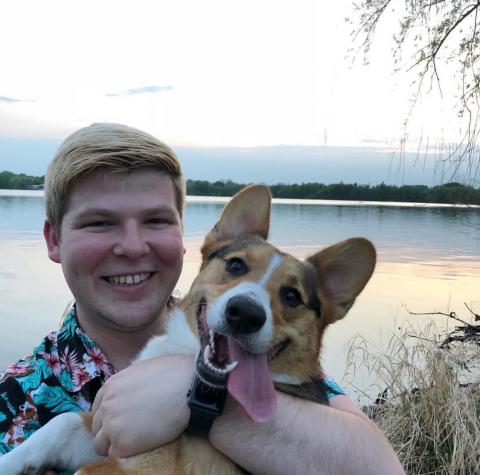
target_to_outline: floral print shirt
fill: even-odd
[[[97,391],[114,372],[113,368],[97,345],[79,326],[74,305],[66,316],[60,329],[52,332],[33,350],[33,354],[8,367],[4,373],[0,375],[0,455],[8,452],[21,443],[52,418],[63,412],[77,412],[90,410]],[[333,379],[326,377],[324,381],[327,387],[327,398],[346,393],[337,385]]]
[[[0,375],[0,454],[6,453],[21,443],[52,418],[60,413],[86,411],[90,410],[97,391],[101,386],[115,371],[95,342],[88,337],[79,326],[74,305],[66,316],[60,329],[52,332],[33,350],[33,354],[8,367],[4,373]]]
[[[341,395],[345,395],[347,394],[345,390],[339,385],[338,385],[334,379],[328,376],[324,378],[324,382],[326,386],[327,394],[327,398],[330,399],[336,396]]]

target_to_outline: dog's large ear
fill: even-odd
[[[362,238],[352,238],[326,248],[307,259],[316,269],[322,305],[322,312],[328,323],[332,323],[337,320],[343,318],[353,304],[356,298],[368,282],[373,272],[376,261],[376,252],[374,246],[369,240]]]
[[[218,241],[233,239],[248,235],[258,235],[265,239],[268,237],[270,219],[271,195],[267,186],[259,184],[246,187],[234,196],[224,209],[220,219],[206,237],[203,248],[206,248]]]

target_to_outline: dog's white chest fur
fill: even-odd
[[[133,363],[155,357],[164,356],[170,356],[183,354],[196,356],[201,348],[198,340],[188,324],[184,312],[176,307],[170,314],[167,324],[167,331],[165,335],[153,337],[135,359]]]

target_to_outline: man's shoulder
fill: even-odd
[[[9,366],[2,372],[0,372],[0,386],[6,381],[13,378],[17,378],[25,376],[35,371],[35,358],[32,354],[14,363]]]
[[[34,431],[38,428],[37,408],[28,389],[31,385],[28,381],[32,379],[36,379],[36,368],[34,356],[29,356],[9,366],[3,373],[0,378],[0,453],[7,452],[27,438]]]
[[[0,372],[0,387],[13,379],[16,380],[23,380],[23,378],[32,379],[35,372],[41,372],[46,360],[50,359],[52,354],[57,353],[57,338],[60,330],[56,330],[51,332],[44,338],[40,342],[27,357],[22,358],[10,365],[2,372]]]
[[[93,371],[88,375],[86,371],[92,364],[83,363],[78,346],[69,350],[74,341],[65,336],[65,330],[63,326],[61,330],[52,332],[43,339],[30,355],[9,366],[0,376],[0,453],[9,451],[29,437],[41,426],[57,415],[64,412],[76,412],[90,409],[94,395],[100,384],[97,378],[93,378]]]
[[[34,401],[34,396],[45,379],[48,378],[48,372],[44,371],[42,362],[36,355],[37,349],[43,345],[38,345],[30,355],[21,359],[7,367],[0,375],[0,434],[3,424],[7,419],[11,419],[22,413],[22,422],[36,418],[36,404]]]

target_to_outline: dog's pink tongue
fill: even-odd
[[[255,355],[247,352],[232,338],[228,336],[228,342],[230,361],[238,361],[238,366],[229,374],[227,386],[229,394],[240,404],[250,418],[257,422],[264,422],[270,419],[274,414],[276,410],[276,397],[273,384],[267,363],[267,359],[265,354]]]

